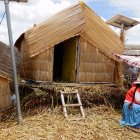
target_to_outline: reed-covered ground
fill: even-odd
[[[65,119],[62,113],[61,107],[56,108],[52,110],[53,109],[41,109],[29,111],[23,114],[23,125],[19,126],[16,120],[8,120],[5,122],[1,122],[0,125],[0,140],[129,140],[133,139],[138,140],[140,139],[140,134],[139,130],[138,130],[122,127],[119,125],[118,121],[121,117],[121,115],[120,110],[114,110],[113,108],[104,106],[96,106],[98,107],[86,108],[85,110],[86,118],[82,120],[69,120]],[[74,116],[75,118],[79,118],[79,116],[75,115]]]
[[[0,140],[129,140],[133,139],[138,140],[140,139],[140,132],[138,129],[134,129],[127,127],[121,127],[118,122],[121,118],[121,110],[126,90],[116,87],[112,86],[96,85],[92,86],[92,85],[85,86],[73,85],[69,86],[55,85],[44,86],[36,85],[32,86],[26,85],[22,85],[20,88],[22,110],[23,116],[23,125],[17,125],[17,117],[15,114],[15,109],[10,110],[1,116],[2,120],[0,123]],[[81,120],[79,119],[80,115],[78,110],[73,108],[68,109],[69,114],[69,118],[75,119],[73,120],[69,120],[65,119],[62,110],[60,99],[59,90],[66,90],[77,89],[79,91],[85,112],[86,118]],[[75,98],[71,97],[65,99],[69,102],[76,102]]]

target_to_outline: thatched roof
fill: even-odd
[[[109,56],[113,54],[109,52],[113,52],[119,54],[123,54],[123,45],[116,33],[93,11],[85,4],[84,3],[82,4],[77,4],[70,7],[58,13],[50,18],[46,21],[34,27],[21,35],[15,44],[16,48],[21,46],[21,42],[24,38],[28,47],[28,51],[29,51],[31,57],[32,57],[39,54],[49,48],[54,46],[59,43],[64,41],[65,40],[75,36],[81,36],[92,44],[101,51]]]
[[[9,77],[11,80],[12,76],[12,65],[11,54],[10,47],[7,45],[1,42],[0,43],[0,75],[2,76],[3,75],[5,77]],[[20,56],[19,55],[16,49],[15,48],[16,62],[18,66],[19,64]]]
[[[10,77],[12,76],[0,70],[0,77],[10,80],[11,80],[12,77]]]
[[[124,54],[126,55],[139,56],[140,56],[140,45],[132,44],[131,45],[129,44],[125,46],[125,49]]]

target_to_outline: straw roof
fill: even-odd
[[[5,44],[1,42],[0,43],[0,76],[2,76],[8,79],[8,78],[11,79],[12,77],[12,63],[11,56],[10,47]],[[17,51],[16,50],[15,48],[16,60],[17,65],[19,65],[20,56],[19,55]]]
[[[11,80],[11,75],[8,74],[0,70],[0,77],[10,80]]]
[[[92,44],[102,52],[108,54],[106,55],[110,56],[113,54],[109,52],[113,52],[118,54],[122,54],[123,52],[123,43],[122,43],[117,35],[100,17],[85,4],[84,3],[82,4],[78,3],[58,13],[50,18],[46,21],[34,27],[23,34],[21,35],[15,44],[15,46],[20,48],[21,46],[21,42],[24,38],[27,46],[28,46],[28,50],[31,57],[35,56],[48,49],[49,48],[54,46],[59,43],[64,41],[65,40],[75,36],[81,36]]]
[[[140,45],[133,44],[129,44],[125,46],[125,50],[124,53],[126,55],[139,56],[140,56]]]

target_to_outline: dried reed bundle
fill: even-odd
[[[46,106],[51,107],[58,106],[61,104],[60,99],[60,90],[78,90],[80,94],[82,102],[85,108],[86,107],[91,107],[95,105],[99,105],[104,104],[102,105],[110,106],[110,105],[115,108],[121,108],[123,103],[126,90],[122,90],[121,88],[108,86],[106,85],[88,85],[82,84],[84,85],[74,84],[58,84],[40,85],[35,85],[21,84],[20,89],[20,91],[22,99],[21,103],[22,105],[22,109],[25,110],[31,109],[34,108],[41,106]],[[73,99],[71,100],[73,103],[77,101],[76,100],[75,98],[71,98]],[[26,93],[23,92],[26,91]]]

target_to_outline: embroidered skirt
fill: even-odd
[[[132,109],[129,109],[128,106],[130,103],[124,102],[123,108],[122,112],[123,110],[122,119],[119,121],[121,126],[126,126],[126,125],[137,128],[140,128],[140,105],[136,104],[134,104],[132,105]]]

